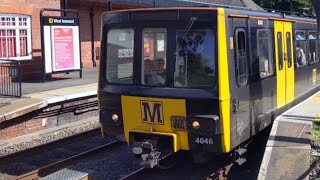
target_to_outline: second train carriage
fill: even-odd
[[[143,9],[108,12],[103,15],[102,22],[101,61],[100,65],[99,88],[100,121],[104,135],[115,135],[120,140],[125,141],[132,145],[134,153],[141,155],[151,167],[155,165],[159,156],[159,146],[168,143],[171,151],[188,150],[197,153],[203,152],[228,153],[270,124],[278,113],[315,92],[319,87],[319,57],[320,49],[316,21],[312,19],[290,16],[279,14],[218,7],[216,8],[187,8]]]

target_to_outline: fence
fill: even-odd
[[[22,92],[21,91],[21,71],[20,62],[17,60],[0,60],[0,96],[6,96],[17,97],[21,97]]]

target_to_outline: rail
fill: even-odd
[[[20,97],[21,97],[22,93],[21,82],[21,69],[20,62],[17,60],[0,60],[0,96]]]
[[[149,169],[150,168],[142,167],[137,170],[119,179],[120,180],[124,180],[137,179],[141,179],[142,176],[143,178],[143,173],[144,173],[149,170]],[[168,154],[167,154],[159,160],[161,161],[159,162],[162,162],[170,158],[174,158],[174,154],[170,153]],[[160,166],[157,167],[160,169],[167,169],[167,168],[164,167],[160,165]],[[172,168],[170,167],[172,166],[168,167],[168,169],[170,168]]]
[[[66,167],[75,163],[76,162],[88,157],[92,155],[94,155],[105,150],[109,148],[113,148],[118,146],[122,144],[121,143],[117,141],[114,141],[109,143],[90,150],[79,154],[68,158],[58,162],[42,167],[38,169],[19,176],[14,178],[14,180],[23,180],[38,179],[42,177],[44,177],[53,173]]]

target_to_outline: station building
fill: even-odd
[[[228,6],[238,6],[257,10],[261,9],[250,0],[233,0],[229,1],[219,0],[163,0],[14,0],[2,0],[0,8],[0,59],[14,59],[21,60],[22,72],[22,78],[27,79],[41,77],[42,70],[41,53],[40,13],[42,8],[61,9],[65,8],[78,10],[80,17],[80,30],[81,52],[82,63],[84,68],[91,68],[97,66],[100,60],[100,47],[101,17],[102,13],[108,11],[138,8],[185,6],[205,6],[211,3],[220,4]],[[56,14],[46,14],[49,15],[58,15]]]

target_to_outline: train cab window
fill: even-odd
[[[279,70],[282,70],[283,68],[283,46],[282,33],[280,32],[278,32],[277,35],[278,51],[278,56],[279,66]]]
[[[274,74],[274,67],[271,49],[271,33],[269,29],[258,29],[257,32],[257,37],[258,51],[259,65],[259,69],[260,77],[262,78],[266,77],[271,76]]]
[[[118,29],[116,30],[110,30],[107,35],[107,61],[106,66],[107,74],[106,72],[107,80],[112,83],[125,84],[133,84],[133,62],[134,56],[133,58],[134,34],[134,29]]]
[[[309,42],[309,50],[308,59],[310,64],[312,64],[318,61],[319,61],[318,56],[318,46],[317,33],[315,32],[309,32],[308,40]]]
[[[167,42],[167,33],[166,29],[162,28],[147,28],[143,30],[143,44],[142,55],[143,53],[142,60],[142,84],[149,86],[161,86],[165,85],[166,81],[166,54],[167,48],[166,50]]]
[[[199,29],[189,30],[186,34],[185,30],[177,30],[176,35],[176,57],[174,77],[174,87],[210,87],[215,86],[216,79],[215,56],[215,35],[213,30],[208,28],[206,29]]]
[[[302,67],[308,64],[306,56],[307,49],[307,45],[306,32],[304,31],[297,31],[295,34],[295,62],[297,67]]]
[[[247,59],[246,46],[246,37],[244,29],[240,28],[236,30],[235,39],[235,43],[236,47],[235,50],[235,54],[237,77],[237,82],[239,86],[246,86],[248,81]]]

